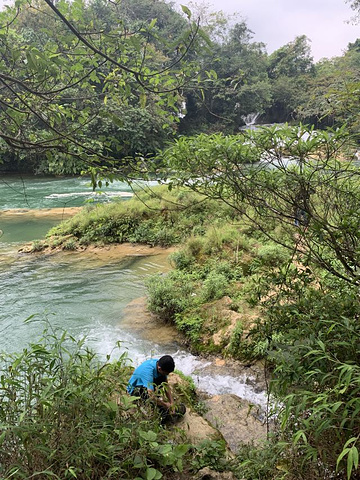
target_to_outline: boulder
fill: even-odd
[[[255,406],[233,394],[226,394],[222,395],[216,395],[205,400],[207,411],[204,416],[210,423],[215,428],[219,431],[227,443],[230,450],[235,454],[241,444],[252,444],[257,445],[266,439],[267,431],[266,424],[261,420],[263,415],[259,407]]]
[[[176,422],[176,427],[183,431],[187,442],[196,445],[206,440],[217,440],[222,438],[218,430],[209,424],[207,420],[195,412],[188,408],[183,418],[177,423]]]

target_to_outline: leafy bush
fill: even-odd
[[[185,314],[179,315],[179,314],[175,316],[175,323],[178,329],[185,334],[187,338],[189,338],[195,347],[203,333],[202,328],[204,321],[204,319],[198,315],[194,314],[184,315]]]
[[[267,480],[284,480],[292,477],[288,477],[288,469],[284,465],[282,447],[276,441],[272,442],[268,442],[262,446],[256,447],[249,445],[242,445],[237,453],[235,462],[234,463],[234,472],[237,478],[244,480],[266,479]]]
[[[280,399],[283,406],[280,417],[282,421],[283,437],[288,447],[296,449],[296,464],[290,466],[308,478],[323,478],[309,472],[322,472],[340,479],[358,478],[358,454],[360,447],[359,435],[360,391],[360,369],[358,361],[360,354],[360,336],[358,292],[356,287],[351,287],[338,280],[334,282],[326,278],[322,283],[321,288],[316,288],[305,285],[300,295],[293,296],[293,292],[285,291],[282,297],[267,310],[268,320],[263,326],[263,333],[270,341],[267,358],[273,364],[274,370],[271,383],[272,392]]]
[[[215,201],[204,201],[203,197],[186,189],[175,189],[171,192],[163,185],[150,190],[138,191],[135,198],[120,202],[116,201],[106,204],[98,204],[86,207],[71,218],[54,227],[48,232],[47,236],[58,237],[72,235],[82,244],[102,242],[103,243],[129,242],[165,246],[177,244],[189,237],[195,232],[204,234],[211,223],[220,217],[223,223],[230,211],[229,207],[225,208]]]
[[[226,276],[220,273],[215,272],[211,272],[204,281],[203,286],[201,291],[201,295],[204,301],[206,302],[222,298],[226,294],[228,290],[228,286],[229,282]]]
[[[205,277],[210,274],[218,274],[224,276],[230,282],[234,280],[239,280],[242,276],[242,272],[238,265],[233,262],[229,261],[228,259],[224,259],[216,257],[210,257],[203,265],[201,269]]]
[[[259,267],[279,267],[289,260],[289,254],[287,250],[282,246],[275,244],[271,243],[263,245],[256,250],[256,256],[251,266],[252,271],[256,271]]]
[[[194,258],[190,255],[183,249],[175,252],[171,254],[169,258],[170,262],[173,266],[179,270],[188,270],[190,266],[194,262]]]
[[[154,275],[149,277],[146,282],[149,300],[148,303],[149,310],[157,314],[163,320],[167,322],[174,322],[176,314],[184,311],[194,302],[193,294],[195,287],[196,280],[192,275],[174,271],[166,275]]]
[[[216,471],[221,472],[228,468],[228,462],[226,458],[226,446],[225,441],[221,440],[206,440],[197,445],[194,448],[194,457],[192,461],[192,465],[195,470],[199,470],[204,467],[207,466]]]
[[[231,336],[230,341],[228,348],[228,352],[233,356],[235,357],[239,356],[240,350],[241,352],[242,345],[243,325],[241,321],[238,321],[233,331]]]
[[[202,238],[196,237],[190,237],[187,241],[185,247],[185,249],[189,256],[193,257],[193,259],[198,260],[202,252],[204,245],[204,241]]]
[[[64,250],[76,250],[76,240],[74,238],[70,238],[66,240],[66,241],[63,245]]]

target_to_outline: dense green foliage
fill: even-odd
[[[107,209],[110,223],[116,214],[130,227],[139,214],[158,217],[165,205],[170,206],[180,237],[171,232],[173,240],[182,241],[183,246],[171,255],[173,270],[167,274],[151,277],[148,282],[149,308],[165,322],[173,322],[184,336],[186,343],[195,352],[215,352],[242,360],[264,359],[271,374],[270,392],[282,402],[277,412],[280,421],[277,436],[264,451],[241,453],[239,457],[238,472],[250,480],[255,471],[267,472],[270,478],[281,478],[287,471],[287,478],[296,479],[300,475],[313,480],[326,476],[326,472],[338,470],[339,478],[347,478],[347,470],[356,479],[360,403],[359,338],[360,334],[358,288],[350,271],[346,277],[338,264],[340,275],[307,253],[306,249],[316,249],[311,242],[312,228],[316,229],[315,218],[305,227],[297,227],[284,216],[284,221],[271,222],[271,217],[266,218],[268,228],[256,224],[257,218],[251,206],[242,201],[242,212],[217,201],[205,202],[203,197],[182,189],[166,193],[165,186],[138,196],[143,200],[136,199],[119,205],[101,206],[104,227]],[[83,211],[81,223],[78,216],[58,227],[58,232],[70,235],[77,231],[88,236],[88,228],[78,229],[95,213]],[[153,233],[162,231],[168,216],[160,216]],[[186,214],[176,208],[187,205]],[[231,322],[232,312],[236,313],[236,323]],[[321,205],[330,216],[329,206]],[[333,255],[327,246],[326,257]],[[263,182],[263,195],[267,193]],[[108,241],[118,241],[110,236]]]
[[[149,0],[138,4],[138,13],[126,2],[117,3],[98,0],[88,3],[79,0],[72,2],[41,2],[17,1],[15,5],[0,12],[1,117],[3,127],[0,132],[2,157],[9,161],[9,168],[18,160],[29,161],[33,171],[60,174],[73,174],[97,166],[120,176],[129,175],[130,160],[138,151],[145,155],[152,152],[174,133],[183,99],[181,91],[193,74],[193,62],[187,57],[190,50],[194,53],[201,42],[198,25],[190,20],[190,12],[184,9],[187,20],[163,2],[152,17]],[[163,29],[170,28],[173,35],[162,37],[161,24]]]
[[[348,133],[345,129],[317,131],[307,126],[285,127],[265,127],[255,131],[248,131],[236,136],[217,136],[214,142],[208,137],[201,135],[195,138],[182,139],[175,143],[160,156],[164,168],[158,171],[168,179],[171,185],[183,185],[209,198],[219,199],[247,219],[272,240],[272,230],[280,225],[288,234],[275,240],[290,251],[294,250],[293,226],[297,221],[300,225],[299,231],[304,250],[304,258],[309,257],[309,262],[319,265],[340,278],[358,286],[360,261],[358,245],[360,221],[358,207],[360,199],[359,169],[351,162],[354,149]],[[195,154],[196,162],[191,161]],[[256,158],[261,160],[253,163]]]
[[[18,168],[21,160],[30,162],[32,171],[60,174],[91,170],[94,186],[102,175],[110,182],[114,175],[129,181],[153,170],[169,184],[161,190],[137,193],[140,200],[89,208],[52,230],[44,245],[33,245],[36,250],[45,246],[72,249],[91,243],[135,242],[165,246],[183,243],[182,248],[172,255],[173,271],[149,280],[149,308],[165,321],[174,323],[194,351],[222,353],[244,361],[263,359],[271,376],[270,393],[279,401],[274,435],[264,449],[241,449],[234,470],[239,479],[359,479],[360,417],[359,277],[360,259],[360,171],[352,164],[359,139],[359,40],[349,45],[343,56],[313,64],[307,37],[301,35],[268,56],[263,45],[252,41],[252,34],[245,22],[231,23],[221,14],[201,29],[189,10],[183,6],[184,17],[163,1],[74,1],[46,2],[19,2],[0,13],[1,154],[7,168]],[[4,357],[1,384],[1,475],[5,478],[26,478],[37,475],[61,478],[157,478],[178,473],[190,454],[188,445],[166,444],[169,438],[154,419],[142,420],[124,391],[124,359],[113,365],[101,365],[81,342],[69,350],[65,336],[58,340],[53,336],[13,357]],[[233,135],[256,113],[266,122],[305,121],[312,126],[265,128]],[[192,468],[215,464],[221,455],[220,445],[209,444],[204,454],[192,451]],[[154,153],[179,132],[193,135],[179,138],[152,162]],[[349,2],[357,13],[360,2]]]
[[[85,347],[83,341],[78,342],[64,334],[55,333],[46,335],[42,341],[29,347],[20,354],[2,357],[1,398],[1,478],[27,478],[34,476],[64,478],[116,478],[120,476],[130,478],[149,478],[148,471],[155,471],[156,475],[151,478],[160,478],[156,468],[174,463],[175,468],[181,468],[181,460],[189,446],[167,446],[166,432],[160,430],[155,418],[144,419],[134,404],[134,399],[125,394],[125,386],[130,371],[123,356],[113,364],[105,363],[101,364],[94,354]]]

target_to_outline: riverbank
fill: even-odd
[[[128,243],[99,245],[76,245],[73,250],[64,250],[62,246],[49,245],[45,240],[42,245],[42,249],[38,251],[34,248],[34,242],[28,243],[19,248],[18,252],[21,254],[30,254],[34,253],[39,255],[60,254],[69,255],[81,252],[84,258],[96,256],[104,260],[119,259],[127,257],[146,256],[154,256],[162,254],[169,255],[175,251],[176,251],[176,247],[162,247]]]
[[[8,209],[0,211],[0,218],[11,218],[15,216],[19,216],[31,218],[40,218],[45,217],[58,218],[60,222],[63,219],[71,217],[77,213],[82,210],[83,207],[60,207],[56,208],[34,209]]]

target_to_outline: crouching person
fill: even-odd
[[[176,420],[184,415],[186,410],[185,405],[181,404],[177,406],[175,405],[171,389],[168,383],[168,375],[174,371],[175,367],[174,359],[170,355],[166,355],[158,359],[151,359],[147,360],[137,367],[130,379],[127,388],[128,393],[133,396],[139,397],[144,401],[150,400],[157,405],[161,418],[161,423],[164,424]]]

